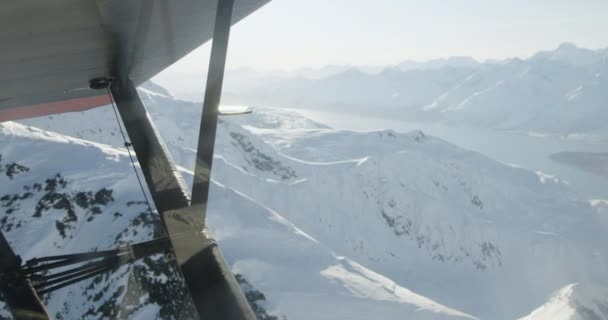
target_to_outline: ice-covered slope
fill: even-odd
[[[245,163],[230,163],[230,154],[236,150],[246,153],[238,144],[218,143],[215,171],[216,179],[239,190],[279,212],[311,235],[340,252],[350,255],[370,265],[373,269],[432,297],[483,318],[508,319],[513,318],[541,303],[551,291],[573,281],[606,283],[603,276],[607,267],[605,226],[588,204],[564,184],[541,173],[534,173],[505,165],[418,132],[406,134],[384,131],[362,133],[321,129],[302,129],[289,132],[267,129],[264,124],[249,124],[244,127],[225,122],[219,134],[221,142],[236,134],[245,136],[244,129],[255,134],[248,141],[256,147],[260,138],[277,148],[264,152],[266,156],[293,170],[295,176],[288,179],[276,176],[272,179],[257,173],[253,167]],[[241,170],[251,173],[243,176]]]
[[[587,288],[581,289],[578,284],[574,283],[565,286],[553,294],[548,302],[539,307],[526,316],[519,319],[522,320],[577,320],[604,319],[608,319],[608,291],[595,288]]]
[[[262,205],[229,187],[215,184],[210,196],[213,200],[208,216],[208,222],[229,261],[233,264],[234,272],[244,275],[265,294],[269,302],[268,309],[277,308],[290,319],[442,319],[449,316],[455,318],[475,318],[464,313],[444,306],[432,300],[415,293],[401,286],[388,278],[370,270],[346,257],[338,257],[325,245],[304,232],[273,210]]]
[[[49,255],[112,248],[121,243],[146,240],[152,237],[156,215],[146,210],[124,151],[14,123],[4,123],[0,128],[0,135],[4,182],[0,190],[2,205],[2,228],[16,251],[25,259]],[[315,319],[368,319],[376,317],[387,319],[406,316],[410,319],[438,319],[446,316],[474,318],[458,311],[451,309],[413,292],[345,257],[336,257],[331,250],[296,227],[276,212],[225,186],[213,185],[208,216],[209,222],[236,273],[264,293],[270,302],[265,307],[290,319],[309,319],[313,313]],[[181,281],[166,264],[165,257],[157,256],[152,260],[121,268],[114,275],[100,277],[63,290],[46,298],[49,311],[57,318],[103,317],[144,318],[155,315],[165,319],[175,316],[185,292],[181,287],[145,293],[149,290],[158,289],[173,281],[179,286]],[[153,267],[158,274],[145,270]],[[67,160],[65,154],[74,155]],[[309,306],[315,306],[312,314]]]
[[[389,130],[373,132],[336,131],[295,114],[276,109],[258,109],[250,116],[223,118],[219,127],[213,177],[225,186],[280,214],[303,231],[339,255],[348,256],[406,288],[457,309],[481,318],[514,319],[543,304],[551,293],[568,284],[579,282],[584,289],[589,283],[608,288],[604,274],[608,268],[604,245],[607,241],[605,220],[564,183],[541,172],[535,173],[505,165],[419,132],[400,134]],[[197,124],[200,117],[200,105],[176,100],[166,95],[147,90],[143,92],[146,104],[177,161],[185,167],[192,168]],[[85,132],[67,116],[54,116],[55,126],[68,131]],[[95,118],[102,119],[110,110],[99,109],[91,111]],[[40,125],[51,125],[45,120],[34,120]],[[344,265],[330,270],[350,269]]]
[[[26,260],[36,257],[109,249],[129,243],[141,242],[163,234],[157,226],[159,218],[148,210],[125,152],[111,147],[8,122],[0,124],[0,228],[17,254]],[[181,314],[187,317],[192,309],[188,308],[188,297],[184,292],[183,282],[168,258],[161,255],[154,255],[147,259],[122,267],[111,274],[104,274],[42,296],[53,319],[100,319],[121,318],[148,319],[155,314],[165,319],[171,319]],[[5,309],[0,318],[9,317]]]

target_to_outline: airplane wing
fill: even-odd
[[[81,111],[110,103],[109,99],[103,91],[89,89],[89,80],[98,77],[117,77],[119,72],[126,72],[135,85],[141,84],[212,38],[217,0],[55,0],[51,1],[29,0],[4,0],[0,12],[0,42],[3,46],[0,50],[0,122],[71,111]],[[232,23],[236,23],[265,4],[270,0],[235,0]]]

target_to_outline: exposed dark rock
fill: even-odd
[[[64,303],[62,308],[54,312],[53,318],[62,319],[88,318],[93,319],[128,319],[144,306],[154,303],[160,307],[158,319],[195,319],[195,310],[174,258],[170,255],[156,254],[123,266],[113,271],[104,273],[92,278],[81,293],[75,287],[77,294],[82,294],[91,306],[79,315],[69,302]],[[75,222],[83,220],[88,223],[94,220],[95,216],[105,213],[113,215],[114,220],[125,215],[121,212],[108,213],[106,207],[115,201],[112,189],[104,188],[97,190],[82,190],[74,191],[69,181],[59,173],[41,183],[31,183],[22,187],[20,191],[9,194],[0,195],[0,208],[5,210],[0,217],[0,229],[7,233],[13,232],[34,219],[47,219],[54,220],[55,228],[62,238],[69,238],[71,230],[75,228]],[[166,235],[158,214],[149,210],[145,201],[129,201],[124,205],[131,210],[140,210],[144,206],[144,210],[137,214],[121,232],[116,235],[115,246],[119,246],[131,243],[134,235],[150,239]],[[52,298],[55,293],[50,293],[41,298],[46,302]],[[0,312],[0,319],[9,312],[4,308]],[[0,307],[5,308],[4,304],[0,303]],[[25,205],[25,199],[30,201]]]
[[[278,316],[268,314],[268,312],[265,307],[266,299],[265,295],[254,287],[240,274],[235,274],[235,277],[240,286],[243,291],[248,302],[256,316],[257,320],[279,320]],[[286,320],[285,315],[281,315],[281,320]]]
[[[14,162],[7,164],[2,165],[2,154],[0,154],[0,173],[4,172],[7,177],[11,180],[17,175],[24,172],[27,172],[31,169],[27,167],[18,163]]]
[[[12,180],[14,176],[23,172],[26,172],[30,170],[29,168],[18,164],[14,162],[13,163],[5,165],[5,173],[7,177]]]
[[[257,149],[249,140],[245,135],[235,132],[230,132],[230,135],[233,139],[233,144],[236,146],[240,146],[245,153],[245,159],[249,164],[254,166],[258,170],[265,172],[271,172],[279,176],[284,180],[292,179],[297,177],[295,170],[272,158]]]
[[[398,210],[398,204],[394,199],[390,199],[384,206],[380,201],[378,203],[381,207],[380,214],[392,232],[399,237],[405,237],[410,240],[414,241],[419,249],[427,250],[433,260],[442,262],[461,263],[466,260],[470,261],[477,270],[486,270],[490,266],[502,266],[502,255],[499,249],[493,243],[485,242],[479,244],[478,250],[474,250],[474,254],[461,247],[459,252],[445,252],[445,247],[443,243],[434,239],[429,231],[420,230],[414,227],[414,221],[403,214],[392,214],[388,212]],[[483,204],[476,195],[471,202],[478,203],[477,207],[483,209]]]
[[[477,207],[481,209],[483,209],[484,204],[483,203],[477,195],[474,195],[471,200],[471,203]]]

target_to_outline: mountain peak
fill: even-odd
[[[406,60],[396,66],[402,70],[425,69],[440,69],[448,67],[457,68],[472,68],[477,67],[480,63],[472,57],[468,56],[450,56],[452,57],[432,59],[425,61],[420,61]]]
[[[597,50],[593,50],[585,48],[579,47],[575,44],[571,42],[563,42],[555,50],[549,51],[540,51],[532,57],[532,60],[545,60],[562,62],[568,64],[580,66],[590,65],[601,61],[601,52]]]
[[[560,44],[556,50],[556,51],[575,50],[579,50],[583,48],[580,48],[575,44],[571,42],[564,42]]]
[[[333,76],[334,77],[347,78],[356,77],[365,76],[366,74],[362,72],[359,68],[351,66],[342,72],[339,73]]]

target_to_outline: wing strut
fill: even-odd
[[[255,316],[230,269],[213,238],[208,233],[205,226],[205,215],[209,189],[211,164],[218,118],[218,109],[221,93],[234,0],[218,0],[212,47],[199,138],[193,190],[193,200],[191,206],[188,197],[188,190],[146,111],[132,82],[127,79],[117,79],[112,83],[111,90],[155,204],[160,213],[171,240],[174,252],[200,318],[205,320],[236,319],[254,320]],[[178,238],[171,237],[176,234],[184,235]]]
[[[218,5],[211,52],[204,98],[197,150],[192,195],[192,205],[202,205],[202,213],[204,219],[206,212],[206,206],[208,198],[211,172],[215,140],[217,126],[224,73],[230,30],[232,10],[234,0],[219,0]]]
[[[30,282],[21,271],[21,260],[19,256],[16,256],[2,232],[0,232],[0,290],[3,294],[7,305],[15,319],[40,320],[46,320],[50,319],[43,304],[41,302]]]

